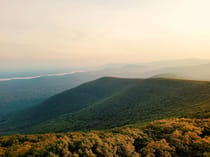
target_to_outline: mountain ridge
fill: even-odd
[[[107,65],[96,67],[90,67],[92,71],[61,76],[45,77],[29,80],[20,80],[6,81],[0,82],[0,118],[21,110],[28,108],[44,101],[54,95],[64,91],[75,87],[88,81],[94,80],[104,76],[110,76],[128,78],[143,78],[141,79],[149,78],[153,76],[161,75],[169,73],[175,75],[175,77],[170,75],[169,78],[174,78],[181,77],[182,79],[197,80],[209,80],[210,76],[209,69],[210,68],[208,60],[199,60],[191,59],[189,60],[176,60],[156,62],[137,64],[121,64]],[[167,78],[169,77],[163,76]],[[87,68],[84,69],[87,70]]]
[[[190,117],[195,116],[198,112],[200,117],[208,117],[210,112],[209,110],[210,102],[210,81],[190,81],[188,80],[155,78],[147,79],[129,79],[110,77],[104,77],[93,81],[89,82],[72,89],[66,91],[55,96],[40,104],[41,108],[35,107],[30,110],[27,110],[15,116],[1,124],[4,130],[10,131],[15,130],[21,133],[34,133],[57,132],[62,132],[98,129],[103,129],[141,122],[148,122],[154,120],[172,117]],[[76,110],[72,110],[75,103],[80,107]]]

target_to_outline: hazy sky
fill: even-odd
[[[31,68],[48,67],[99,65],[99,64],[126,62],[132,63],[158,60],[188,58],[210,58],[210,0],[32,0],[0,0],[0,69],[23,68],[27,67]]]

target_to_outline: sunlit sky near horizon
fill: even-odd
[[[0,0],[0,69],[31,68],[85,66],[91,66],[114,63],[135,63],[159,60],[193,58],[210,59],[210,0],[36,0],[32,1],[28,0]]]

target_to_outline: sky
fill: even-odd
[[[205,59],[210,59],[210,0],[104,0],[8,0],[0,0],[0,70],[40,68],[59,67],[73,67],[94,66],[115,63],[135,63],[148,62],[160,60],[194,58]]]

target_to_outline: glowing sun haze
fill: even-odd
[[[7,68],[40,67],[59,66],[57,67],[74,66],[89,66],[110,63],[117,63],[121,62],[128,63],[144,62],[148,61],[172,59],[195,58],[210,58],[210,0],[33,0],[0,0],[0,68]]]

